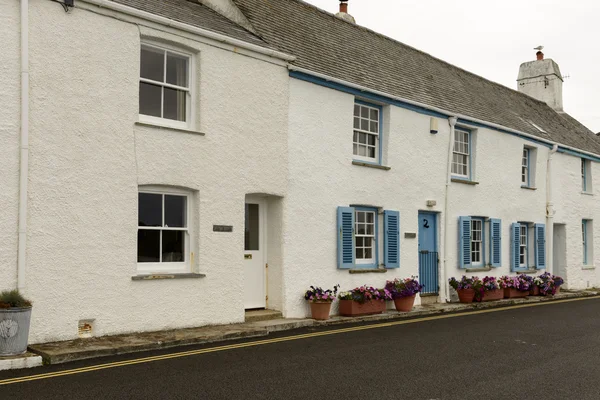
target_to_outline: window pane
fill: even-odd
[[[370,223],[374,223],[374,213],[370,212],[366,214],[366,222]]]
[[[367,151],[365,146],[360,146],[359,149],[359,154],[357,155],[363,156],[367,156]]]
[[[187,92],[164,87],[164,113],[163,117],[169,119],[180,121],[186,121],[186,100]]]
[[[251,251],[254,250],[259,250],[259,204],[245,204],[245,250]]]
[[[139,229],[138,232],[138,262],[142,263],[145,262],[159,262],[160,260],[159,256],[160,252],[160,230],[147,230]]]
[[[363,133],[360,133],[359,136],[359,143],[366,144],[367,142],[367,134]]]
[[[365,258],[363,256],[363,249],[361,248],[356,248],[356,259],[361,259]]]
[[[373,158],[375,158],[375,148],[371,147],[368,150],[368,157]]]
[[[367,259],[371,259],[372,257],[372,249],[370,248],[366,248],[364,251],[364,258]]]
[[[356,246],[359,247],[363,247],[363,237],[356,237]]]
[[[370,119],[376,121],[378,120],[378,110],[373,109],[371,110],[370,111]]]
[[[373,239],[370,237],[365,237],[364,240],[365,240],[364,244],[365,242],[365,247],[371,248],[372,247],[372,243]]]
[[[376,122],[370,122],[370,132],[373,132],[378,133],[378,123]]]
[[[184,256],[184,249],[185,247],[184,240],[185,231],[162,231],[162,262],[181,262],[185,261]]]
[[[188,87],[188,57],[174,54],[172,53],[167,53],[167,74],[166,79],[168,83],[175,85],[184,87]]]
[[[139,193],[138,198],[138,226],[143,227],[143,226],[158,227],[162,226],[162,194]]]
[[[165,195],[165,227],[186,227],[186,223],[187,217],[186,213],[187,211],[186,206],[187,200],[185,196]]]
[[[164,82],[164,51],[159,49],[151,48],[153,47],[142,46],[141,51],[140,74],[141,78],[151,79],[160,82]]]
[[[375,145],[376,137],[375,135],[368,135],[368,144],[372,146],[374,146]]]
[[[355,117],[354,120],[354,129],[360,129],[360,119]]]
[[[356,214],[357,222],[365,222],[365,213],[363,212],[357,212]]]
[[[148,115],[152,116],[161,117],[161,99],[162,87],[141,82],[140,81],[139,104],[139,113],[144,115]]]
[[[369,121],[365,119],[361,119],[361,128],[359,129],[363,130],[368,131],[369,127]]]
[[[360,116],[360,106],[355,104],[354,109],[354,116],[356,117]]]
[[[369,116],[369,109],[366,107],[361,107],[361,117],[364,118],[368,118]]]

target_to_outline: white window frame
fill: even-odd
[[[452,155],[453,155],[451,172],[453,176],[465,179],[470,179],[471,173],[472,138],[472,133],[468,130],[455,127],[453,148]],[[458,156],[462,157],[466,156],[466,163],[458,163]],[[456,171],[460,168],[466,167],[466,174]],[[466,142],[458,139],[464,139],[466,134]],[[466,153],[465,150],[465,144],[466,146]]]
[[[593,193],[591,174],[592,170],[592,165],[591,161],[583,158],[581,160],[581,167],[582,189],[582,193],[591,194]]]
[[[360,101],[355,101],[353,111],[353,159],[373,163],[380,163],[380,154],[382,122],[382,108],[374,104],[370,104]],[[375,137],[374,152],[375,150],[375,157],[362,156],[355,153],[354,148],[356,146],[366,146],[354,140],[354,135],[360,135],[361,133],[367,135],[367,139],[370,135]],[[368,120],[369,130],[364,130],[354,127],[354,121],[357,117],[360,120],[366,119],[361,116],[354,115],[354,110],[359,106],[361,111],[363,108],[367,108],[369,112]],[[370,116],[371,110],[375,110],[378,117],[376,121],[371,119]],[[377,131],[371,131],[370,126],[371,122],[377,122]],[[367,144],[367,148],[372,146]]]
[[[355,210],[355,225],[354,229],[355,251],[359,248],[369,248],[363,245],[364,246],[357,246],[357,238],[364,238],[371,238],[371,258],[363,258],[359,259],[355,253],[355,263],[358,265],[376,265],[378,256],[377,255],[378,243],[377,239],[378,229],[378,212],[376,209],[364,208],[357,208]],[[367,222],[366,214],[373,214],[373,234],[359,234],[358,224],[372,224]],[[365,222],[359,222],[358,213],[365,213]]]
[[[164,225],[165,212],[164,208],[165,204],[164,199],[164,195],[180,196],[186,198],[186,223],[184,228],[156,227],[138,226],[137,231],[142,230],[153,230],[166,231],[171,230],[184,231],[184,262],[137,262],[137,272],[140,274],[165,273],[191,273],[191,263],[192,255],[190,246],[191,240],[191,234],[192,228],[190,225],[191,219],[190,215],[192,196],[190,192],[171,188],[149,187],[140,187],[138,191],[138,198],[140,193],[155,194],[163,195],[162,206],[162,217]],[[138,256],[137,233],[136,231],[136,261]],[[162,249],[158,251],[162,258]],[[139,197],[138,199],[138,213],[139,211]],[[162,243],[162,235],[161,237],[161,245]]]
[[[530,148],[524,147],[522,157],[521,176],[521,180],[522,186],[530,187],[530,167],[531,153]]]
[[[484,250],[484,245],[485,241],[484,237],[485,227],[485,223],[484,219],[472,217],[471,222],[471,266],[480,266],[484,265],[484,259],[485,255]],[[476,262],[474,255],[478,253],[478,259]],[[479,238],[477,239],[476,235],[477,231],[479,234]]]
[[[593,268],[594,264],[593,233],[593,219],[582,219],[582,234],[583,258],[582,263],[584,267],[589,268]]]
[[[529,228],[527,223],[520,222],[520,232],[519,238],[520,236],[519,251],[519,268],[528,269],[529,241]]]
[[[138,118],[139,122],[156,125],[181,129],[193,129],[195,117],[195,95],[194,91],[195,83],[195,74],[191,73],[195,70],[195,64],[194,55],[172,46],[161,43],[146,41],[142,41],[140,48],[140,64],[141,62],[141,51],[143,47],[147,47],[163,51],[165,52],[164,63],[164,77],[163,82],[156,81],[141,77],[141,68],[139,72],[139,83],[148,83],[158,86],[181,90],[186,92],[186,121],[179,121],[166,118],[141,114],[139,108],[139,98],[138,101]],[[167,70],[166,65],[167,61],[166,52],[188,58],[188,88],[166,83],[166,77]],[[161,97],[161,113],[164,112],[164,94]],[[138,97],[140,94],[140,89],[138,84]]]

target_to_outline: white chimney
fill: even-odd
[[[337,17],[351,23],[355,24],[356,22],[353,16],[349,14],[348,13],[348,0],[340,0],[340,8],[338,13],[336,13],[336,17]]]
[[[517,81],[519,91],[541,101],[545,102],[556,111],[563,111],[562,87],[563,83],[563,79],[558,65],[552,59],[545,59],[540,46],[536,56],[536,60],[521,64]]]

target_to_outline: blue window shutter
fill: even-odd
[[[398,211],[384,210],[384,262],[386,268],[400,268],[400,215]]]
[[[546,245],[545,236],[545,224],[534,224],[535,236],[535,250],[536,269],[546,269],[546,250],[545,243]]]
[[[471,217],[465,216],[463,217],[459,217],[459,267],[465,269],[471,267]]]
[[[349,269],[354,267],[355,261],[355,242],[354,237],[355,215],[354,207],[338,207],[337,216],[338,255],[338,268],[343,269]]]
[[[490,263],[492,267],[501,267],[501,235],[502,231],[501,226],[501,219],[490,219]]]
[[[520,266],[520,223],[513,223],[511,226],[511,271],[516,271]]]

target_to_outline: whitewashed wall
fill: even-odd
[[[364,283],[382,287],[387,279],[418,274],[418,239],[404,238],[406,232],[418,233],[417,214],[419,210],[443,212],[448,141],[450,130],[447,120],[439,119],[440,133],[429,134],[429,116],[393,106],[384,107],[384,164],[392,168],[387,171],[352,165],[352,119],[354,96],[292,78],[290,85],[290,179],[286,210],[286,301],[284,310],[287,317],[307,316],[309,311],[302,297],[303,290],[312,284],[330,287],[338,283],[347,290]],[[480,184],[474,185],[452,182],[449,190],[448,261],[448,277],[466,274],[458,265],[458,217],[463,216],[481,216],[502,219],[502,266],[489,271],[473,272],[466,275],[491,276],[510,274],[510,225],[520,221],[546,224],[546,169],[549,147],[512,135],[481,127],[458,123],[473,132],[473,180]],[[363,204],[401,211],[401,267],[382,274],[373,273],[356,275],[337,269],[336,207],[351,204]],[[581,194],[581,181],[578,174],[579,158],[560,154],[555,156],[554,170],[560,172],[553,185],[556,196],[557,221],[568,225],[568,253],[570,286],[580,288],[598,281],[595,270],[581,270],[581,215],[593,218],[600,210],[590,210],[595,198]],[[535,191],[521,188],[521,159],[524,145],[535,149]],[[440,260],[443,261],[443,213],[438,217]],[[486,225],[485,260],[489,260],[489,231]],[[426,207],[426,200],[437,200],[434,208]],[[529,250],[533,254],[533,239]]]
[[[2,47],[0,67],[0,86],[2,90],[0,97],[0,161],[0,285],[0,290],[12,289],[16,287],[17,240],[18,224],[19,171],[20,119],[20,43],[19,2],[14,1],[0,2],[0,38],[2,38]]]
[[[35,0],[31,4],[31,127],[30,204],[27,294],[35,302],[30,341],[35,342],[76,338],[80,319],[95,319],[95,335],[239,322],[243,322],[243,256],[244,202],[246,193],[285,194],[286,180],[288,85],[287,68],[198,41],[193,36],[163,28],[157,30],[78,9],[66,14],[57,3]],[[198,249],[194,270],[206,274],[206,278],[185,280],[131,281],[136,272],[137,208],[138,185],[177,185],[195,191],[192,213],[198,240],[192,247]],[[138,118],[138,94],[140,35],[177,44],[197,53],[197,127],[205,136],[135,125]],[[234,233],[212,233],[212,224],[234,225]],[[0,198],[9,210],[14,207],[16,196],[10,199]],[[0,241],[10,245],[9,257],[16,253],[12,239]],[[9,122],[7,134],[15,135],[16,122]],[[2,260],[2,267],[16,270],[15,263]],[[18,115],[18,108],[11,103],[13,114]],[[17,162],[11,152],[10,164]],[[10,189],[16,178],[10,177]],[[0,223],[6,224],[4,212]],[[14,26],[8,29],[13,37]]]

